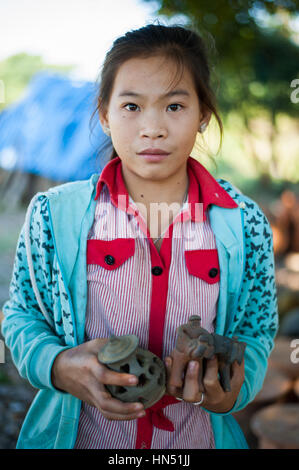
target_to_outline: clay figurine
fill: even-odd
[[[214,352],[217,356],[218,360],[219,374],[220,383],[224,391],[231,391],[230,383],[231,373],[231,366],[235,360],[240,365],[243,359],[244,353],[246,346],[246,342],[239,342],[236,337],[231,338],[222,336],[217,334],[212,334],[214,342]]]
[[[191,316],[187,324],[180,325],[177,330],[177,338],[175,348],[170,355],[173,360],[173,365],[169,379],[169,385],[179,388],[183,387],[183,380],[184,372],[190,360],[196,360],[199,364],[199,390],[203,392],[204,390],[202,379],[203,373],[203,357],[208,359],[213,356],[214,352],[213,340],[212,336],[208,331],[201,327],[201,318],[198,316]]]
[[[138,401],[144,404],[144,409],[148,408],[160,400],[165,393],[166,389],[166,373],[164,364],[160,358],[151,352],[138,347],[139,340],[137,336],[133,335],[116,336],[112,335],[102,349],[98,352],[98,358],[100,362],[116,372],[123,372],[132,374],[137,376],[139,380],[137,386],[130,386],[126,387],[113,385],[105,385],[112,396],[124,402],[133,402]]]
[[[231,366],[235,360],[241,365],[246,347],[246,343],[238,341],[237,337],[231,338],[209,332],[205,329],[201,327],[201,318],[196,315],[190,317],[188,323],[184,324],[177,328],[177,338],[175,348],[170,355],[173,360],[173,365],[169,379],[169,384],[178,388],[183,387],[183,382],[185,370],[190,360],[195,360],[199,362],[199,391],[204,392],[203,379],[203,372],[205,368],[205,360],[210,359],[213,355],[217,356],[218,362],[220,383],[224,391],[231,391],[230,383],[231,373]]]

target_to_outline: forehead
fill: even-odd
[[[113,94],[121,94],[124,90],[128,90],[147,95],[152,94],[161,94],[166,93],[175,88],[184,88],[191,94],[196,94],[193,78],[187,67],[182,67],[173,60],[162,56],[153,56],[155,57],[129,59],[120,66],[116,75],[113,88]]]

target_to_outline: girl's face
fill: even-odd
[[[203,119],[193,79],[190,72],[185,67],[180,81],[175,83],[175,87],[169,88],[176,75],[177,68],[173,61],[160,56],[155,56],[148,58],[135,58],[127,61],[121,65],[116,75],[112,92],[107,110],[100,117],[102,125],[110,128],[113,145],[123,164],[123,170],[130,172],[142,179],[160,181],[176,174],[181,175],[186,171],[186,163],[194,145],[199,126]]]

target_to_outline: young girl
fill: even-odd
[[[115,40],[104,62],[98,98],[98,111],[102,126],[112,139],[113,156],[100,175],[93,175],[90,180],[61,185],[35,197],[30,204],[18,244],[9,299],[5,304],[2,331],[19,372],[39,391],[27,415],[18,440],[18,448],[194,449],[199,448],[247,448],[246,440],[231,413],[241,410],[253,399],[262,386],[277,327],[277,312],[271,227],[258,205],[224,180],[217,180],[198,162],[190,156],[198,132],[203,134],[213,114],[222,129],[211,86],[205,44],[196,33],[181,27],[149,25]],[[112,334],[119,335],[136,334],[141,348],[148,349],[164,360],[167,372],[167,391],[159,402],[145,410],[141,403],[125,403],[112,397],[104,385],[111,384],[126,387],[137,384],[139,378],[129,373],[116,373],[98,362],[97,353]],[[247,344],[243,364],[233,363],[230,392],[223,391],[218,379],[217,356],[208,360],[203,382],[204,392],[199,391],[197,362],[189,361],[181,388],[171,386],[169,378],[174,367],[171,354],[175,345],[177,328],[188,321],[190,315],[200,315],[203,329],[229,337],[236,336]]]

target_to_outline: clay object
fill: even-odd
[[[212,357],[214,353],[213,338],[211,334],[208,331],[201,327],[201,318],[196,315],[190,317],[188,323],[184,324],[177,328],[177,338],[175,348],[170,355],[173,360],[172,370],[169,379],[169,385],[174,387],[181,388],[183,385],[184,372],[190,359],[199,362],[199,389],[202,393],[204,390],[202,378],[203,376],[203,359]]]
[[[246,342],[239,342],[236,337],[231,338],[216,334],[213,333],[214,347],[214,352],[217,356],[218,360],[219,375],[220,383],[224,391],[228,392],[231,391],[230,381],[231,375],[231,366],[235,360],[240,365],[242,362],[246,346]]]
[[[98,357],[99,361],[110,369],[122,373],[129,373],[138,377],[138,384],[135,386],[128,386],[128,387],[113,385],[105,385],[112,396],[124,402],[141,402],[145,409],[151,406],[162,398],[166,390],[166,372],[164,364],[160,358],[151,352],[138,347],[139,340],[137,336],[133,335],[117,336],[113,335],[99,352]]]
[[[254,404],[263,405],[285,400],[288,393],[291,392],[293,385],[292,380],[284,373],[272,367],[268,367],[267,373],[261,390],[254,399]]]
[[[255,413],[250,420],[250,427],[252,431],[259,439],[259,449],[299,449],[299,403],[286,403],[284,404],[276,404],[264,407]]]

